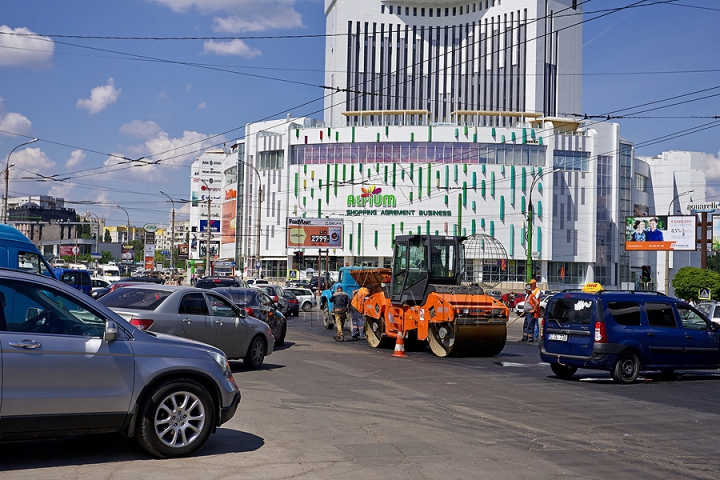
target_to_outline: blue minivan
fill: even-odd
[[[56,278],[62,282],[90,296],[92,292],[92,281],[88,271],[86,270],[63,268],[56,268],[52,270]]]
[[[5,224],[0,224],[0,267],[41,274],[55,279],[49,264],[42,255],[38,248],[24,235],[20,231],[9,225]]]
[[[701,312],[684,301],[653,292],[603,291],[569,291],[554,295],[548,303],[540,329],[539,346],[541,359],[551,365],[552,370],[558,378],[569,379],[580,368],[596,369],[609,371],[614,381],[623,384],[633,383],[637,379],[639,372],[653,370],[668,374],[680,369],[716,369],[720,367],[720,326],[708,320]]]

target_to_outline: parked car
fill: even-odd
[[[541,292],[540,301],[540,316],[544,316],[547,306],[547,304],[553,295],[543,295]],[[523,315],[524,312],[525,296],[523,293],[523,297],[521,300],[517,301],[515,305],[514,310],[517,315]]]
[[[91,296],[92,298],[96,300],[111,292],[111,287],[106,287],[104,288],[96,288],[92,289]]]
[[[216,292],[226,296],[237,306],[245,310],[249,316],[261,320],[270,326],[272,332],[275,339],[275,346],[284,345],[287,330],[286,319],[284,315],[280,312],[277,306],[265,292],[256,288],[246,288],[224,287],[213,290]]]
[[[295,317],[299,316],[300,304],[298,299],[293,292],[287,289],[283,289],[283,296],[288,303],[287,316],[295,316]]]
[[[679,369],[717,369],[720,365],[720,325],[711,322],[696,309],[683,301],[654,292],[575,291],[556,294],[549,301],[545,318],[541,322],[539,347],[542,360],[551,364],[552,371],[560,378],[568,379],[580,368],[608,370],[615,382],[625,384],[634,382],[642,370],[658,370],[667,375]]]
[[[312,308],[317,306],[317,298],[309,288],[290,287],[285,289],[291,291],[295,295],[298,300],[300,304],[300,308],[305,312],[309,312]]]
[[[332,283],[329,277],[323,277],[313,276],[310,280],[310,289],[314,292],[318,290],[322,291],[329,289]],[[318,289],[318,281],[320,285]]]
[[[518,302],[524,301],[525,297],[525,294],[521,292],[513,292],[509,293],[506,293],[501,296],[500,300],[507,306],[513,310]]]
[[[236,287],[247,288],[247,283],[239,278],[233,277],[228,277],[211,276],[198,279],[195,286],[198,288],[208,289],[212,289],[222,287]]]
[[[306,289],[310,289],[310,280],[306,280],[302,279],[304,280],[290,280],[286,282],[286,287],[299,288]]]
[[[91,277],[91,285],[92,291],[95,291],[95,289],[106,288],[110,286],[111,286],[111,282],[108,281],[100,278],[97,278]]]
[[[88,295],[91,295],[92,289],[91,284],[92,284],[90,276],[87,270],[82,270],[66,268],[54,268],[53,273],[58,280]]]
[[[254,284],[251,288],[256,288],[265,292],[271,298],[273,302],[279,306],[279,309],[284,316],[288,317],[289,304],[288,300],[284,296],[284,290],[282,287],[274,285],[260,285]]]
[[[0,438],[17,439],[89,433],[121,432],[136,439],[144,449],[154,455],[167,458],[191,455],[202,447],[216,428],[232,418],[241,398],[225,354],[215,347],[161,334],[150,335],[135,328],[114,312],[67,285],[43,276],[7,270],[0,270],[0,343],[2,347],[2,388],[0,392]],[[172,420],[179,413],[190,418],[182,422]]]
[[[720,302],[714,301],[703,301],[698,304],[697,308],[711,321],[720,324]]]
[[[272,353],[275,340],[267,324],[247,315],[245,311],[238,308],[224,296],[210,290],[203,290],[190,287],[159,285],[137,285],[119,289],[102,297],[98,301],[126,319],[130,324],[142,330],[169,334],[192,339],[215,346],[224,352],[228,359],[242,359],[247,368],[256,369],[261,367],[264,357]]]
[[[163,284],[165,283],[165,279],[159,276],[149,275],[143,275],[141,276],[132,276],[125,279],[123,281],[129,282],[148,283]]]

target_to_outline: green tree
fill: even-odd
[[[105,229],[104,237],[103,242],[106,243],[110,243],[112,242],[112,238],[109,230],[107,229]]]
[[[109,251],[103,250],[100,252],[101,254],[100,264],[108,264],[113,258],[112,253]]]
[[[720,273],[720,255],[715,254],[717,255],[711,255],[707,257],[707,261],[706,265],[708,270],[718,273]]]
[[[673,278],[672,283],[676,297],[682,298],[688,300],[698,300],[698,296],[700,288],[709,288],[711,291],[712,298],[720,298],[720,274],[709,270],[691,267],[682,267]]]

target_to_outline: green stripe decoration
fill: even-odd
[[[392,183],[393,189],[396,185],[397,164],[393,164],[392,167]]]
[[[504,196],[500,196],[500,202],[499,206],[500,220],[503,221],[504,221],[505,215],[505,200]]]
[[[428,127],[428,142],[432,142],[432,127],[430,124]]]
[[[391,224],[391,232],[390,241],[390,245],[392,248],[393,240],[395,237],[395,224]]]
[[[351,129],[351,143],[355,143],[355,128],[354,125]]]
[[[429,235],[430,235],[430,222],[428,219],[426,222],[426,234]]]
[[[463,182],[462,191],[462,196],[461,194],[462,200],[462,206],[465,207],[467,206],[467,182]]]
[[[298,197],[299,193],[299,173],[295,173],[294,176],[294,194],[296,198]]]
[[[494,237],[494,221],[490,221],[489,231],[489,235],[493,237]]]
[[[475,235],[476,233],[476,221],[477,220],[473,219],[471,221],[471,235]]]
[[[449,190],[449,178],[450,176],[449,165],[446,165],[445,168],[445,187],[443,187],[447,190]]]
[[[522,167],[521,174],[521,189],[524,193],[526,190],[526,175],[527,177],[526,167]]]
[[[423,167],[418,167],[418,199],[422,198],[423,178]]]
[[[474,211],[476,211],[476,202],[474,199],[471,203],[471,209]]]
[[[481,182],[480,192],[482,197],[485,197],[486,193],[486,181],[483,179]]]
[[[311,198],[315,199],[314,198],[314,188],[311,188],[310,190],[310,194]]]
[[[362,224],[358,222],[357,229],[357,252],[361,252],[362,245],[361,247],[362,238]]]
[[[537,230],[536,236],[537,240],[537,244],[536,249],[539,255],[541,251],[542,245],[542,231],[541,227],[538,227]]]
[[[454,165],[454,179],[453,177],[454,182],[458,182],[458,164]]]
[[[377,249],[378,245],[378,241],[379,235],[377,230],[375,230],[374,233],[374,245]]]
[[[490,195],[494,197],[495,193],[495,172],[491,172],[490,187]]]
[[[461,227],[462,223],[462,213],[463,199],[463,195],[459,193],[458,198],[458,222],[457,224],[458,232]]]
[[[381,138],[381,135],[378,131],[376,138],[376,142],[380,142]]]
[[[541,218],[543,214],[542,201],[538,201],[537,204],[537,215],[540,219]]]
[[[515,177],[516,171],[515,172],[515,167],[514,165],[510,167],[510,202],[513,207],[515,204],[515,193],[516,181]]]
[[[414,132],[411,132],[410,135],[410,141],[413,142],[414,142]]]
[[[526,213],[526,198],[525,196],[521,196],[521,203],[520,207],[521,209],[521,213],[524,214]]]
[[[514,225],[510,224],[510,232],[509,251],[509,255],[512,256],[514,255],[514,242],[515,232]]]
[[[481,228],[484,229],[485,229],[485,220],[483,217],[480,222]]]
[[[307,175],[307,171],[308,169],[307,165],[305,165],[303,166],[304,172],[304,174]]]
[[[404,232],[404,222],[400,222],[400,229],[401,233]]]
[[[348,235],[349,239],[349,249],[351,253],[353,249],[353,234],[351,233]]]
[[[421,235],[421,227],[419,224],[417,227],[417,234],[420,235]]]
[[[386,164],[384,167],[384,183],[387,184],[388,182],[388,167]]]
[[[410,181],[413,181],[414,179],[414,164],[412,163],[410,164],[409,177]]]
[[[354,165],[351,165],[350,168],[350,179],[351,183],[354,183],[355,174],[354,173],[354,169],[355,171]]]
[[[431,186],[432,170],[431,165],[433,164],[427,164],[427,186],[426,188],[427,192],[426,192],[429,197],[431,193]]]
[[[472,172],[472,188],[473,190],[477,190],[477,172]]]
[[[520,243],[521,245],[525,245],[526,237],[526,229],[523,227],[520,232]]]
[[[344,182],[346,181],[347,169],[347,165],[345,164],[343,164],[342,175],[342,181]]]
[[[328,164],[326,166],[326,176],[325,176],[327,184],[329,185],[331,177],[331,166],[332,165]]]
[[[322,214],[322,200],[320,199],[318,199],[318,218],[321,218]]]
[[[300,132],[300,130],[299,129],[295,129],[296,138],[299,138]]]

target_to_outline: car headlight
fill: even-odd
[[[236,383],[235,383],[229,363],[226,357],[222,354],[217,352],[211,351],[206,351],[207,354],[216,361],[221,368],[223,374],[228,380],[231,385],[236,389],[238,388]]]

